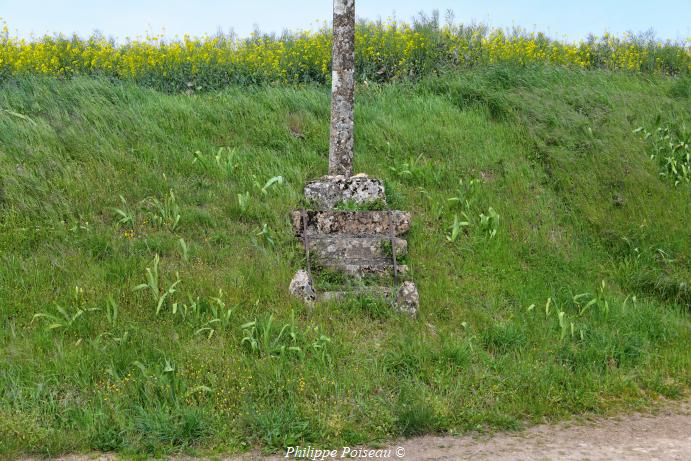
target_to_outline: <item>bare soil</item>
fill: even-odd
[[[491,435],[429,436],[402,440],[382,448],[391,450],[390,456],[380,457],[357,457],[348,459],[376,459],[418,461],[496,460],[503,461],[534,460],[597,461],[614,461],[691,460],[691,402],[686,402],[669,406],[653,415],[636,413],[609,418],[582,419],[555,425],[543,424],[518,432],[504,432]],[[256,452],[233,457],[212,457],[226,461],[276,461],[288,459],[311,459],[307,458],[286,458],[284,453],[271,456],[262,456]],[[111,455],[76,455],[60,458],[61,461],[110,461],[117,458]],[[324,459],[340,459],[343,448],[337,448],[337,457],[328,457]],[[195,458],[177,457],[176,461],[193,461]]]

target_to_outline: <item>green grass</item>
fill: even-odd
[[[270,452],[291,444],[350,445],[424,433],[503,429],[590,412],[603,414],[650,406],[660,398],[685,398],[691,383],[689,311],[691,187],[665,177],[635,128],[663,126],[681,132],[690,119],[689,80],[563,69],[490,67],[413,83],[357,88],[356,169],[385,180],[390,204],[413,213],[408,262],[423,299],[417,320],[395,315],[370,299],[323,305],[311,310],[287,296],[287,286],[295,270],[304,265],[304,255],[290,228],[288,213],[300,203],[303,183],[327,172],[329,94],[322,86],[238,88],[193,95],[168,95],[129,84],[90,79],[27,79],[3,83],[0,95],[0,456],[98,451],[134,454],[242,451],[257,445]],[[450,240],[455,215],[462,224]],[[289,128],[298,128],[305,138],[294,137]]]

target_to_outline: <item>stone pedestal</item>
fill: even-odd
[[[387,207],[383,182],[361,174],[347,178],[343,176],[328,176],[309,182],[305,188],[305,197],[314,210],[296,210],[290,215],[295,234],[304,244],[316,268],[322,268],[341,273],[355,280],[373,278],[381,282],[394,280],[394,270],[398,279],[408,271],[406,265],[397,262],[407,254],[408,245],[404,237],[410,228],[410,213],[403,211],[375,210],[371,211],[342,211],[334,209],[347,203],[349,207]],[[386,286],[361,286],[320,293],[316,291],[307,271],[299,270],[290,285],[290,293],[308,302],[341,299],[351,296],[371,296],[389,298],[399,311],[413,315],[418,311],[419,299],[416,287],[411,281],[405,281],[394,289]]]

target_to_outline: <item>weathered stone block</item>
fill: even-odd
[[[406,280],[398,289],[396,297],[396,308],[400,311],[415,316],[419,308],[419,293],[414,283]]]
[[[393,267],[390,261],[388,262],[375,262],[364,260],[351,260],[346,262],[342,262],[327,260],[322,263],[324,267],[335,270],[341,271],[350,276],[358,278],[365,276],[374,275],[380,276],[393,274]],[[407,265],[399,265],[397,265],[397,275],[404,275],[408,269]]]
[[[303,221],[303,214],[300,210],[292,212],[291,216],[293,228],[297,236],[301,238],[306,226],[308,238],[315,235],[331,235],[335,234],[347,236],[359,237],[380,235],[389,237],[391,230],[391,220],[394,224],[394,236],[400,236],[406,234],[410,228],[411,216],[409,212],[399,211],[394,211],[390,213],[386,211],[305,211],[306,225]]]
[[[311,302],[316,300],[316,293],[311,279],[307,271],[300,269],[294,276],[289,286],[289,290],[290,294],[307,302]]]
[[[363,174],[359,174],[351,177],[341,176],[326,176],[308,183],[305,187],[304,192],[305,198],[316,206],[321,209],[332,209],[340,203],[351,201],[358,204],[365,204],[379,201],[385,204],[385,193],[382,181],[367,176]]]
[[[308,246],[320,262],[324,262],[329,261],[346,265],[354,260],[375,263],[387,263],[392,264],[392,259],[391,240],[385,237],[350,237],[337,235],[329,237],[308,238]],[[394,238],[393,242],[397,256],[404,256],[407,252],[407,241],[399,238]]]

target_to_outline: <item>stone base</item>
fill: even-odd
[[[410,230],[411,214],[403,211],[346,211],[334,210],[339,204],[352,203],[359,205],[377,204],[386,205],[383,181],[361,174],[350,177],[342,176],[326,176],[308,183],[304,189],[305,198],[317,211],[296,210],[291,215],[293,229],[297,237],[305,243],[317,267],[341,272],[362,283],[365,278],[393,277],[394,269],[400,277],[407,272],[407,266],[393,260],[407,254],[407,242],[403,237]],[[412,282],[403,282],[397,290],[381,286],[366,286],[350,287],[345,283],[334,291],[317,293],[307,272],[300,269],[290,283],[290,293],[306,302],[337,300],[353,296],[373,296],[389,300],[397,311],[415,316],[419,307],[419,297],[417,289]],[[382,278],[381,285],[387,285]]]
[[[357,280],[369,276],[383,276],[387,275],[393,277],[393,267],[391,263],[387,262],[383,263],[379,262],[380,263],[364,260],[351,260],[344,263],[340,262],[327,261],[323,262],[324,267],[337,271],[341,271],[347,275],[352,277]],[[402,264],[398,264],[396,268],[399,276],[405,275],[408,271],[407,265]]]
[[[349,202],[353,202],[359,205],[370,203],[380,202],[385,203],[385,194],[383,182],[363,174],[359,174],[351,177],[339,176],[326,176],[308,183],[305,187],[304,192],[305,198],[319,209],[326,210],[332,209],[340,203]]]
[[[308,237],[319,236],[326,236],[334,234],[341,236],[357,237],[380,236],[389,237],[391,233],[391,220],[393,220],[395,237],[406,234],[410,228],[411,216],[409,212],[399,211],[306,211],[306,226],[303,220],[303,213],[299,209],[291,213],[293,231],[301,239],[306,227]]]
[[[317,254],[318,262],[325,264],[342,262],[346,263],[353,260],[369,262],[375,264],[392,264],[391,245],[391,239],[379,237],[364,237],[330,236],[331,237],[308,238],[309,249]],[[393,238],[393,244],[395,246],[397,258],[407,255],[407,241],[400,238]]]

